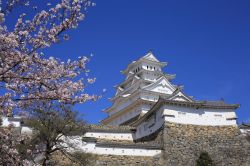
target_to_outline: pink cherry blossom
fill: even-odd
[[[31,104],[37,101],[53,100],[69,104],[81,103],[90,100],[95,100],[100,96],[83,93],[87,84],[95,82],[96,79],[86,78],[89,72],[86,67],[89,58],[83,56],[75,60],[71,60],[66,63],[55,57],[46,58],[42,52],[43,49],[50,47],[62,40],[68,40],[69,36],[65,33],[69,30],[77,27],[80,21],[84,20],[87,8],[94,5],[90,0],[61,0],[58,4],[52,5],[48,2],[47,9],[41,10],[36,6],[31,7],[34,1],[22,0],[7,0],[0,3],[0,85],[1,89],[0,102],[0,115],[11,116],[13,110],[26,108]],[[18,138],[15,139],[11,134],[11,129],[4,129],[0,128],[0,152],[3,152],[7,155],[2,157],[8,165],[20,165],[20,159],[14,145],[18,143]],[[13,29],[7,26],[10,23],[14,23],[9,18],[13,10],[19,11],[19,6],[30,7],[31,13],[21,13],[15,24]],[[40,11],[33,16],[34,9]]]

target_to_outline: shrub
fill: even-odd
[[[199,157],[196,161],[196,166],[215,166],[213,163],[213,162],[211,158],[207,152],[201,152]]]

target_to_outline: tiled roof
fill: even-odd
[[[103,125],[90,125],[87,127],[87,131],[90,132],[112,132],[117,133],[132,132],[136,129],[135,128],[130,126],[119,126]]]
[[[120,148],[128,148],[143,149],[159,149],[159,150],[163,148],[164,147],[160,144],[151,144],[135,143],[126,143],[128,144],[121,143],[123,144],[119,143],[115,143],[103,142],[101,143],[97,143],[96,146],[99,147],[110,147],[117,148],[115,147]]]
[[[162,102],[166,104],[178,105],[194,107],[198,109],[199,108],[205,108],[222,109],[236,109],[241,105],[237,104],[228,104],[222,101],[214,102],[216,101],[199,101],[189,102],[183,101],[167,100],[163,100]]]
[[[244,123],[238,126],[240,127],[238,128],[243,129],[250,129],[250,123],[246,124],[248,123]]]

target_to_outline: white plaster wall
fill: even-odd
[[[187,100],[180,96],[175,97],[173,100],[180,101],[187,101]]]
[[[32,129],[30,127],[24,126],[22,127],[21,128],[21,134],[24,135],[28,135],[32,134]]]
[[[137,129],[135,135],[135,139],[138,139],[149,135],[153,133],[158,130],[162,126],[164,122],[164,118],[162,116],[162,111],[158,110],[154,116],[155,116],[154,118],[150,118],[146,121],[142,123],[138,126],[137,125]],[[153,124],[155,125],[152,125]]]
[[[9,121],[9,118],[7,117],[2,117],[2,126],[6,127],[10,125],[11,124],[15,127],[20,127],[20,122],[18,121]]]
[[[109,115],[112,115],[120,111],[130,105],[134,102],[139,98],[139,95],[135,95],[137,96],[129,97],[128,98],[130,99],[125,99],[121,102],[117,103],[117,105],[115,105],[113,110],[110,112],[109,111]]]
[[[150,72],[143,72],[142,76],[144,80],[146,80],[154,82],[157,80],[158,76],[157,74],[154,74]]]
[[[114,120],[109,123],[111,125],[119,125],[127,121],[132,118],[133,118],[138,115],[142,112],[145,113],[149,110],[150,110],[151,106],[148,104],[142,104],[140,105],[136,107],[135,107],[125,114],[124,114],[118,118]]]
[[[94,132],[88,132],[83,135],[86,137],[90,137],[103,139],[112,140],[126,140],[133,141],[133,137],[132,133],[112,133],[108,132],[110,133]]]
[[[250,134],[250,129],[240,129],[241,133],[244,134]]]
[[[236,120],[227,120],[228,117],[236,117],[235,111],[234,110],[220,109],[200,109],[190,108],[175,106],[164,106],[164,111],[165,121],[184,124],[202,125],[215,126],[232,125],[236,125]],[[175,117],[170,117],[170,116],[174,116]]]
[[[161,67],[159,66],[146,63],[142,63],[142,68],[146,70],[153,71],[161,71]],[[150,66],[152,66],[152,69],[150,69]],[[146,67],[149,66],[149,68]],[[155,66],[155,70],[154,68]]]
[[[141,110],[139,106],[136,107],[132,109],[128,112],[125,114],[124,114],[118,118],[115,119],[108,124],[113,125],[119,125],[136,116],[140,114]]]
[[[72,137],[66,139],[68,143],[69,144],[74,146],[74,149],[68,149],[71,151],[81,151],[94,154],[105,155],[116,155],[135,156],[153,156],[157,155],[161,153],[161,150],[155,149],[157,150],[151,149],[146,149],[140,148],[142,149],[132,148],[122,148],[102,147],[98,147],[97,148],[96,143],[91,143],[83,142],[81,139],[81,137]]]
[[[141,99],[150,101],[157,102],[159,98],[159,95],[152,94],[146,93],[145,92],[140,95]]]

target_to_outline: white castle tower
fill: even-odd
[[[186,101],[193,102],[192,98],[184,94],[181,90],[184,87],[174,85],[170,82],[175,78],[175,75],[167,74],[163,73],[162,68],[168,64],[165,62],[161,62],[155,57],[151,51],[144,56],[138,60],[133,62],[122,72],[126,77],[125,81],[114,87],[117,89],[115,96],[111,100],[114,104],[109,108],[104,111],[109,115],[106,119],[102,120],[102,124],[109,125],[128,125],[142,116],[149,111],[152,106],[157,102],[160,96],[166,98],[172,96],[171,99],[176,100]],[[175,97],[171,95],[176,94]]]
[[[165,74],[161,69],[168,64],[165,62],[161,62],[154,56],[152,52],[148,52],[146,55],[128,65],[128,67],[122,72],[126,77],[125,81],[114,87],[117,89],[114,97],[110,99],[113,103],[112,106],[104,111],[108,113],[108,117],[101,121],[102,124],[107,125],[134,125],[139,121],[146,118],[151,110],[155,110],[157,103],[164,111],[158,116],[164,116],[166,121],[171,121],[171,122],[188,124],[205,125],[236,125],[236,117],[235,110],[240,106],[236,104],[227,104],[222,101],[197,101],[182,92],[183,86],[177,86],[172,84],[171,82],[175,77],[175,75]]]

